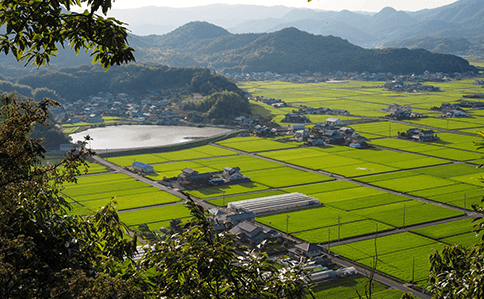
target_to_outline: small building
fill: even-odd
[[[353,128],[347,127],[341,127],[339,130],[339,132],[345,135],[351,136],[355,131]]]
[[[460,110],[452,110],[444,112],[443,116],[446,117],[466,117],[466,113],[464,111]]]
[[[153,173],[154,171],[153,167],[150,165],[140,162],[134,162],[133,161],[132,166],[135,171],[138,171],[144,173]]]
[[[285,115],[284,119],[281,120],[281,122],[285,122],[302,123],[309,123],[310,121],[308,118],[299,114],[293,113],[289,113]]]
[[[243,241],[248,242],[253,242],[257,244],[267,239],[279,236],[279,233],[272,229],[264,229],[264,227],[255,225],[252,221],[244,221],[234,226],[234,227],[228,231],[231,233]]]
[[[358,274],[357,273],[357,271],[354,267],[350,267],[346,268],[342,267],[336,270],[335,269],[335,273],[337,277],[345,277]]]
[[[239,180],[243,178],[242,174],[240,172],[240,168],[238,167],[228,167],[228,166],[224,168],[222,176],[227,180],[234,181]]]
[[[325,145],[324,140],[324,138],[308,138],[307,143],[310,146],[320,146]]]
[[[295,132],[299,130],[305,130],[305,125],[303,124],[292,124],[290,127],[292,128],[293,132]]]
[[[309,138],[310,134],[310,132],[306,130],[297,130],[294,135],[294,140],[299,141],[304,141]]]
[[[184,168],[186,169],[183,169],[181,174],[178,175],[178,182],[183,185],[203,185],[208,183],[211,178],[212,175],[209,173],[198,173],[198,172],[194,170],[189,168]]]
[[[319,256],[321,253],[321,249],[317,244],[313,243],[303,242],[305,243],[300,243],[295,245],[294,247],[289,249],[289,251],[292,255],[296,257],[300,257],[309,258]]]
[[[328,117],[330,118],[326,119],[325,123],[330,125],[333,126],[339,126],[343,125],[342,121],[338,118],[332,117]]]
[[[426,130],[419,128],[412,128],[410,129],[409,129],[405,132],[399,134],[399,137],[402,137],[417,141],[425,141],[423,142],[430,141],[434,141],[439,139],[439,138],[435,133],[433,130]]]

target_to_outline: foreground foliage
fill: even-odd
[[[469,248],[456,244],[444,248],[440,254],[437,250],[433,250],[430,255],[431,271],[429,279],[430,285],[429,289],[435,294],[434,298],[484,298],[484,247],[484,218],[481,216],[474,220],[474,230],[479,238],[477,244]],[[484,208],[477,205],[473,205],[473,209],[480,214],[484,216]],[[484,148],[484,142],[476,142],[478,149]],[[480,131],[479,134],[484,139],[484,132]]]
[[[111,0],[64,0],[52,1],[40,0],[36,1],[22,0],[3,0],[0,7],[0,26],[4,27],[5,32],[0,35],[0,52],[7,54],[12,53],[18,61],[25,61],[40,66],[50,63],[50,57],[57,54],[59,45],[63,48],[68,45],[78,53],[82,49],[88,50],[92,49],[93,62],[98,62],[105,68],[134,60],[133,49],[127,46],[127,30],[123,23],[113,18],[105,18],[96,14],[99,9],[105,16],[111,7]],[[81,13],[71,11],[71,7],[80,7],[85,4],[90,8]]]

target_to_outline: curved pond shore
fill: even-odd
[[[145,125],[123,125],[119,126],[111,126],[99,128],[94,128],[81,132],[69,135],[74,142],[84,139],[84,136],[88,135],[93,139],[88,146],[95,150],[118,149],[125,149],[142,148],[168,145],[185,142],[195,139],[212,136],[232,131],[233,130],[214,127],[200,127],[179,126]]]

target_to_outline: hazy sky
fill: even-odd
[[[363,11],[378,12],[383,8],[389,6],[398,10],[415,11],[427,8],[433,8],[457,2],[457,0],[313,0],[309,3],[305,0],[216,0],[173,0],[169,1],[161,0],[116,0],[113,4],[114,9],[132,8],[148,6],[183,7],[189,7],[206,5],[218,3],[231,4],[247,4],[271,6],[278,5],[282,5],[290,7],[296,7],[340,11],[346,9],[352,11]]]

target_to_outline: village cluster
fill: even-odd
[[[324,74],[321,72],[313,72],[307,71],[297,74],[293,73],[283,74],[268,71],[266,72],[238,73],[225,73],[224,76],[231,79],[236,82],[245,81],[257,81],[274,80],[286,82],[303,83],[336,82],[344,80],[367,81],[388,81],[411,82],[419,83],[424,82],[448,82],[452,79],[458,79],[475,75],[472,71],[464,73],[447,73],[437,72],[433,73],[426,71],[422,74],[416,75],[395,75],[391,73],[371,73],[366,71],[360,72],[349,72],[337,71]]]
[[[91,96],[85,99],[79,99],[73,102],[68,102],[64,99],[60,100],[62,107],[52,107],[52,112],[56,119],[60,120],[65,123],[78,123],[82,122],[93,123],[103,122],[103,117],[109,116],[114,117],[120,117],[127,120],[140,123],[148,121],[154,124],[169,125],[179,124],[179,115],[169,110],[170,102],[167,98],[176,90],[165,91],[165,94],[156,93],[141,100],[137,100],[125,93],[120,93],[115,96],[109,92],[105,93],[101,92],[95,96]]]

